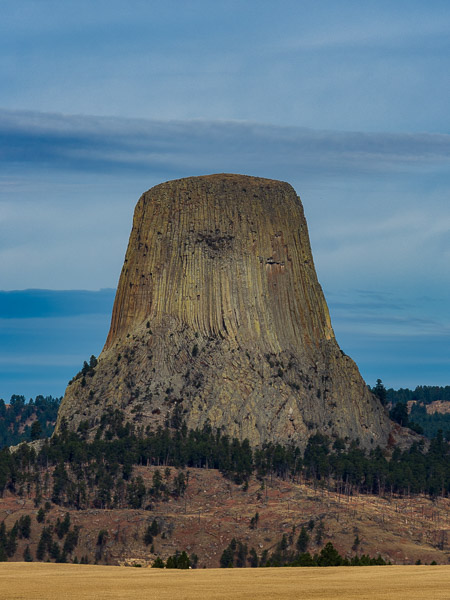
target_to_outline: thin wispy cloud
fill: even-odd
[[[203,170],[222,168],[235,168],[244,163],[246,167],[290,170],[296,167],[302,170],[308,168],[332,173],[342,169],[354,173],[403,171],[411,169],[438,170],[450,167],[450,135],[434,134],[388,134],[322,131],[293,127],[280,127],[254,123],[229,121],[215,122],[201,120],[179,121],[161,121],[72,116],[9,111],[0,111],[1,156],[4,170],[6,164],[51,165],[51,169],[94,170],[172,170],[189,169],[198,171],[200,163]]]

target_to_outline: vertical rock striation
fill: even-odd
[[[392,426],[379,402],[370,394],[353,361],[340,350],[333,333],[325,298],[316,276],[302,204],[289,183],[239,175],[222,174],[171,181],[154,187],[141,197],[135,209],[133,226],[115,300],[109,335],[95,371],[74,380],[68,387],[59,413],[58,429],[64,417],[72,429],[84,421],[94,431],[105,411],[119,409],[138,427],[154,426],[183,418],[191,429],[208,423],[256,445],[269,441],[294,442],[302,446],[314,432],[359,439],[364,447],[386,446]]]

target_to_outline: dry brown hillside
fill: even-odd
[[[148,509],[75,510],[53,505],[46,515],[45,523],[38,523],[33,498],[5,495],[0,501],[0,521],[4,519],[8,530],[21,515],[29,514],[32,518],[31,540],[18,540],[18,548],[12,560],[22,561],[25,547],[29,545],[33,559],[43,527],[63,519],[68,511],[72,525],[81,526],[79,544],[69,558],[87,556],[90,562],[147,565],[158,555],[165,559],[180,549],[199,556],[198,567],[217,567],[222,553],[233,537],[255,549],[259,557],[265,548],[271,552],[284,534],[295,545],[301,526],[314,521],[309,551],[314,553],[330,540],[342,555],[363,554],[378,555],[396,564],[431,563],[448,564],[450,560],[450,499],[442,498],[432,501],[426,497],[404,498],[385,498],[363,495],[347,497],[318,488],[279,479],[267,480],[265,485],[252,476],[247,490],[230,482],[214,470],[190,469],[187,491],[184,498],[155,502]],[[154,538],[153,551],[143,543],[144,532],[154,518],[159,524],[162,532]],[[135,473],[141,475],[148,487],[156,467],[136,467]],[[323,525],[323,538],[320,544],[314,541],[321,521]],[[97,544],[100,530],[107,531],[102,547]],[[249,527],[256,512],[260,516],[256,528]],[[171,467],[171,478],[178,472]],[[354,550],[355,538],[360,541]]]

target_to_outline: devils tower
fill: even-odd
[[[326,301],[316,275],[301,201],[292,187],[284,182],[240,175],[220,174],[172,181],[158,185],[143,194],[136,207],[131,235],[116,295],[110,330],[96,367],[78,375],[68,387],[59,412],[57,430],[64,419],[72,430],[82,426],[93,434],[105,416],[115,414],[141,431],[161,425],[178,426],[183,420],[189,428],[201,428],[206,424],[258,446],[267,441],[305,445],[308,438],[316,432],[359,440],[363,447],[386,446],[393,425],[377,399],[370,393],[354,362],[340,350],[333,333]]]

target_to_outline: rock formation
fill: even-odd
[[[81,422],[92,432],[96,430],[103,415],[118,410],[138,428],[154,427],[167,422],[175,426],[183,419],[190,429],[208,424],[256,445],[269,441],[294,442],[304,447],[308,437],[316,432],[359,440],[366,449],[386,445],[393,426],[378,400],[370,393],[354,362],[341,351],[335,339],[325,299],[316,276],[303,209],[294,189],[285,182],[238,175],[221,174],[170,181],[152,188],[141,197],[135,209],[133,226],[116,296],[109,335],[96,367],[78,376],[68,387],[59,413],[57,430],[64,418],[70,428],[77,429]]]

